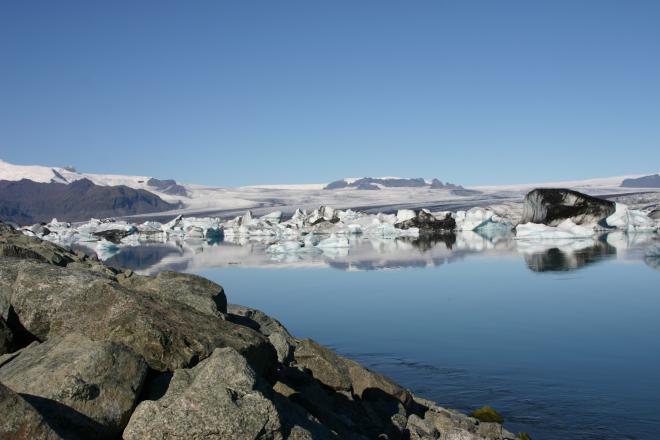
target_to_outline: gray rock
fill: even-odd
[[[660,220],[660,209],[654,209],[654,210],[648,213],[648,217],[655,220]]]
[[[435,440],[440,438],[440,434],[436,428],[427,420],[421,418],[415,414],[411,414],[407,421],[406,428],[408,432],[410,440]]]
[[[299,365],[310,371],[313,377],[323,384],[335,390],[350,391],[352,386],[347,365],[341,358],[332,351],[322,346],[310,339],[306,339],[299,342],[294,352],[295,362]]]
[[[60,432],[69,432],[75,436],[86,437],[113,438],[121,433],[128,420],[147,374],[147,366],[143,359],[124,346],[116,343],[93,341],[82,335],[72,333],[62,337],[54,337],[47,341],[24,350],[16,357],[0,368],[0,381],[23,396],[42,416],[52,426]]]
[[[79,268],[62,268],[29,260],[15,261],[0,258],[0,303],[9,303],[25,329],[40,340],[73,332],[84,334],[95,340],[110,340],[123,343],[145,358],[150,367],[159,371],[168,371],[189,366],[206,357],[217,347],[233,347],[246,357],[260,374],[268,376],[276,367],[276,353],[266,338],[254,330],[199,311],[182,303],[170,299],[171,295],[155,294],[131,290],[118,284],[114,278]]]
[[[227,302],[223,287],[205,278],[199,276],[169,271],[163,271],[152,277],[136,275],[129,272],[128,276],[117,277],[121,285],[131,289],[156,295],[185,304],[203,313],[218,316],[227,312]]]
[[[440,407],[431,402],[430,408],[425,412],[422,425],[428,427],[433,427],[432,431],[437,432],[436,437],[430,438],[439,438],[445,440],[500,440],[515,439],[514,435],[503,429],[499,423],[488,423],[480,422],[476,419],[456,411]],[[423,436],[419,438],[427,438]]]
[[[54,431],[37,411],[18,394],[0,383],[0,438],[10,440],[59,440],[63,438]]]
[[[271,343],[277,352],[278,362],[283,363],[288,363],[292,360],[294,351],[297,341],[280,322],[273,318],[258,310],[235,304],[229,304],[227,309],[233,322],[253,328],[268,338]]]
[[[0,257],[12,257],[24,259],[31,259],[60,266],[64,266],[73,261],[81,259],[73,253],[53,243],[39,239],[35,237],[30,237],[5,226],[0,231]]]
[[[615,212],[615,203],[610,201],[594,197],[571,190],[565,189],[542,188],[533,190],[526,195],[523,202],[523,211],[521,223],[540,223],[552,226],[556,226],[565,220],[570,219],[577,224],[588,224],[597,223]]]
[[[14,346],[14,337],[13,333],[2,316],[0,316],[0,356],[13,351]]]
[[[409,409],[413,402],[411,394],[400,386],[384,376],[367,369],[356,362],[348,359],[342,358],[348,370],[348,374],[351,381],[352,389],[353,394],[363,400],[381,400],[390,398],[395,399]]]
[[[134,412],[123,434],[124,440],[143,439],[283,439],[281,422],[275,406],[259,389],[256,375],[241,355],[232,348],[216,349],[212,355],[191,369],[175,371],[166,393],[159,401],[146,400],[140,403]]]

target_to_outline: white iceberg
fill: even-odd
[[[296,241],[283,241],[285,242],[276,243],[269,246],[266,250],[267,253],[272,254],[283,254],[288,253],[297,252],[301,250],[301,244]]]
[[[595,235],[595,231],[591,228],[577,225],[568,219],[555,227],[542,224],[530,223],[521,224],[516,227],[516,240],[562,240],[569,239],[590,238]]]
[[[338,237],[333,233],[331,236],[325,239],[320,241],[316,246],[319,248],[323,249],[346,248],[350,247],[349,240],[345,237]]]
[[[641,211],[637,210],[630,210],[625,204],[617,203],[616,204],[615,212],[604,220],[608,226],[613,227],[627,231],[646,231],[651,232],[659,230],[657,222]]]

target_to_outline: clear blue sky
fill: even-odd
[[[4,1],[0,3],[0,158],[14,163],[71,164],[87,172],[144,174],[190,182],[224,185],[271,183],[324,182],[347,176],[380,175],[434,177],[464,184],[508,183],[615,175],[658,170],[660,162],[660,1],[557,1],[249,1]]]

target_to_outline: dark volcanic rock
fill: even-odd
[[[610,201],[594,197],[571,190],[543,188],[531,191],[524,197],[523,211],[521,223],[540,223],[555,226],[567,219],[571,219],[575,224],[587,224],[599,222],[615,212],[615,203]]]
[[[448,213],[444,219],[438,219],[429,212],[425,210],[420,210],[415,217],[395,224],[395,227],[402,229],[418,228],[421,235],[427,235],[444,234],[453,231],[456,227],[456,223],[452,216]]]
[[[113,438],[120,434],[127,422],[147,373],[147,366],[143,359],[124,346],[116,343],[93,341],[82,335],[72,333],[61,337],[54,337],[43,343],[26,348],[16,357],[0,368],[0,381],[23,396],[57,432],[67,433],[66,437],[80,437]]]
[[[155,401],[147,400],[140,403],[133,414],[123,434],[124,439],[225,439],[271,439],[282,438],[280,417],[274,404],[261,392],[258,378],[242,356],[232,348],[216,349],[208,358],[191,369],[176,370],[165,395],[160,399]]]
[[[19,395],[1,383],[0,384],[0,439],[7,440],[58,440],[63,439],[48,424],[35,408],[27,402]]]
[[[639,188],[660,188],[660,175],[658,174],[636,178],[624,179],[620,187]]]
[[[138,190],[125,186],[98,186],[86,178],[68,184],[54,183],[39,183],[24,179],[20,181],[0,181],[0,219],[7,221],[14,221],[21,224],[31,224],[49,221],[55,217],[61,220],[74,221],[87,220],[91,217],[112,217],[164,211],[178,208],[180,204],[174,204],[166,202],[156,195],[144,190]]]

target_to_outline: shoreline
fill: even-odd
[[[0,406],[7,405],[8,417],[0,426],[0,432],[19,429],[50,432],[51,436],[36,435],[32,438],[233,438],[314,439],[318,438],[449,439],[515,439],[500,423],[484,421],[439,406],[413,394],[391,380],[308,339],[295,339],[278,320],[252,308],[227,303],[225,293],[219,285],[198,276],[168,272],[151,277],[109,267],[95,259],[19,233],[0,223],[0,281],[6,287],[0,295],[2,319],[12,350],[0,355],[0,381],[6,389],[0,393]],[[62,360],[61,353],[66,353],[70,361]],[[21,396],[40,396],[36,401]]]

